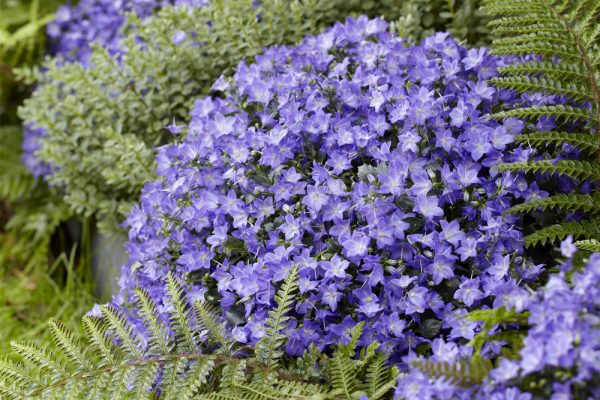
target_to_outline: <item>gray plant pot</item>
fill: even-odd
[[[121,268],[127,261],[127,254],[124,246],[127,240],[126,234],[119,234],[107,235],[99,232],[94,228],[92,231],[91,241],[92,255],[92,277],[96,285],[96,294],[101,301],[108,301],[118,290],[117,280],[120,274]]]

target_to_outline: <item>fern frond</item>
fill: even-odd
[[[508,310],[503,306],[499,308],[483,310],[475,310],[468,313],[463,317],[471,321],[479,321],[483,322],[481,329],[468,344],[474,348],[473,355],[474,358],[480,358],[483,346],[491,339],[490,332],[495,326],[502,324],[517,323],[523,325],[527,324],[529,316],[529,312],[517,312],[514,310]],[[513,347],[520,347],[521,342],[517,343],[512,342]],[[523,338],[520,335],[512,338],[516,340]],[[492,335],[495,340],[499,339],[498,335]],[[507,333],[506,331],[502,331],[501,334]]]
[[[547,61],[532,61],[525,63],[521,62],[498,68],[499,72],[505,75],[512,76],[519,76],[523,75],[534,76],[542,76],[551,77],[555,79],[559,79],[570,82],[576,82],[580,84],[587,84],[587,76],[580,66],[576,64],[562,63],[560,64]]]
[[[600,137],[592,135],[588,133],[575,133],[563,132],[550,131],[546,132],[539,132],[523,134],[515,137],[516,142],[538,147],[544,147],[552,145],[558,145],[567,144],[576,147],[581,150],[590,153],[594,153],[600,151]]]
[[[314,399],[323,389],[318,385],[301,382],[281,381],[268,384],[263,383],[243,384],[239,384],[235,386],[236,392],[230,392],[237,395],[239,400],[276,400],[280,399],[299,400],[307,400]]]
[[[287,322],[290,318],[285,315],[292,309],[292,305],[294,300],[293,296],[297,288],[298,270],[298,265],[294,265],[275,296],[277,307],[273,310],[269,312],[269,316],[265,322],[265,336],[257,343],[255,352],[258,360],[263,363],[270,369],[276,365],[277,360],[282,354],[280,349],[285,340],[285,336],[281,333],[287,326]]]
[[[524,56],[534,54],[538,54],[547,58],[558,56],[566,62],[580,63],[583,61],[582,56],[567,45],[567,41],[556,43],[549,41],[534,42],[524,43],[520,43],[516,40],[505,43],[502,47],[494,48],[494,53],[498,55],[513,55],[515,54]]]
[[[21,356],[22,358],[46,373],[54,375],[68,374],[68,370],[61,360],[58,360],[54,354],[50,353],[47,349],[38,347],[32,344],[13,342],[11,346],[15,353]]]
[[[512,117],[522,119],[526,119],[531,118],[535,119],[547,116],[553,116],[559,121],[590,121],[596,123],[599,121],[597,117],[590,115],[589,111],[584,109],[566,105],[547,105],[543,106],[535,106],[512,109],[498,112],[492,115],[493,118],[498,119],[504,119]]]
[[[600,213],[600,195],[574,194],[560,194],[533,201],[530,201],[514,206],[508,210],[508,213],[525,213],[534,211],[539,209],[544,210],[551,208],[557,208],[563,213],[567,213],[577,211],[584,211],[590,213]]]
[[[330,367],[331,381],[332,387],[342,393],[345,398],[351,398],[351,396],[358,388],[356,377],[356,367],[346,355],[342,352],[338,351],[333,354]]]
[[[358,371],[358,366],[353,362],[352,358],[354,357],[357,345],[363,330],[364,322],[360,322],[354,327],[350,333],[350,340],[346,344],[340,341],[330,360],[330,369],[329,373],[332,387],[347,398],[351,398],[351,394],[360,389],[359,381],[355,378]]]
[[[562,32],[564,28],[559,21],[545,14],[533,13],[525,13],[520,15],[514,15],[507,17],[501,17],[493,19],[489,22],[489,26],[496,32],[500,34],[519,34],[531,32],[537,29],[540,31],[558,31]],[[486,11],[490,14],[495,14],[493,8],[492,9],[489,4],[486,7]],[[498,16],[501,14],[496,14]]]
[[[575,244],[579,249],[590,252],[600,252],[600,241],[595,239],[588,239],[586,240],[580,240],[575,242]]]
[[[137,359],[142,357],[141,344],[137,335],[134,334],[133,328],[125,316],[121,313],[111,306],[102,306],[102,312],[108,324],[109,328],[113,333],[121,342],[120,348],[127,352],[132,357]]]
[[[563,240],[568,236],[573,236],[573,238],[595,238],[600,237],[600,219],[591,219],[578,222],[569,222],[561,224],[556,224],[545,227],[525,237],[525,246],[528,247],[540,244],[552,243],[558,240]]]
[[[469,361],[460,361],[453,363],[435,361],[431,360],[419,359],[412,362],[412,366],[423,371],[433,378],[444,378],[450,383],[464,387],[470,387],[477,384],[481,384],[488,374],[493,368],[493,364],[489,359],[476,357]]]
[[[221,318],[219,311],[205,302],[196,301],[194,305],[197,319],[204,329],[206,329],[209,333],[209,340],[217,344],[220,352],[230,353],[235,342],[226,333],[226,322],[219,322]]]
[[[372,359],[368,366],[365,379],[365,383],[362,388],[366,393],[369,399],[375,400],[377,399],[376,394],[389,380],[389,372],[390,368],[387,364],[387,356],[383,353],[377,353]]]
[[[87,369],[90,367],[90,363],[86,357],[86,353],[73,333],[66,328],[59,320],[51,319],[49,323],[52,337],[57,346],[63,351],[68,358],[70,363],[74,363],[78,368]]]
[[[171,303],[172,309],[170,313],[171,317],[171,325],[179,334],[184,339],[179,341],[180,337],[176,337],[177,346],[179,350],[195,352],[198,348],[198,342],[193,333],[190,324],[192,314],[192,310],[188,303],[184,300],[185,296],[183,289],[172,274],[167,274],[167,291]]]
[[[497,87],[515,90],[519,92],[538,92],[550,95],[565,95],[577,101],[587,101],[592,100],[592,96],[587,89],[585,83],[580,83],[569,80],[561,80],[548,77],[536,77],[525,75],[518,75],[520,76],[500,77],[489,79]]]
[[[287,325],[287,313],[291,310],[298,277],[298,265],[292,268],[275,297],[277,303],[266,322],[267,336],[255,350],[245,347],[237,350],[226,332],[226,326],[219,322],[220,314],[204,303],[196,303],[196,315],[191,313],[191,307],[182,295],[181,287],[171,275],[167,284],[168,300],[175,310],[168,331],[174,334],[166,334],[166,327],[154,318],[156,306],[144,290],[135,290],[138,298],[135,314],[144,316],[144,327],[133,329],[123,314],[111,307],[103,307],[103,319],[86,316],[84,322],[87,338],[92,344],[86,352],[80,350],[85,347],[76,336],[57,321],[51,322],[56,347],[51,349],[40,348],[27,344],[13,344],[14,349],[24,360],[23,365],[7,360],[0,360],[0,394],[7,399],[62,399],[69,400],[110,398],[121,399],[183,400],[192,399],[294,399],[298,400],[343,398],[354,399],[366,394],[373,399],[387,398],[398,379],[398,369],[389,367],[385,353],[376,353],[379,343],[373,343],[361,352],[357,349],[363,326],[362,321],[353,328],[348,343],[340,342],[331,356],[321,353],[313,345],[311,353],[324,370],[315,369],[315,374],[307,376],[279,361],[286,338],[281,332]],[[186,342],[185,330],[189,330],[189,336],[195,340],[196,351],[191,351]],[[223,351],[214,351],[214,346],[222,344],[227,348]],[[137,338],[146,336],[148,344]],[[205,335],[213,337],[203,341]]]
[[[166,327],[159,321],[155,312],[156,306],[152,301],[147,292],[143,289],[137,288],[135,292],[137,300],[138,308],[140,315],[146,323],[150,334],[153,339],[151,343],[157,347],[156,349],[158,353],[167,354],[169,353],[171,349],[170,338]]]
[[[208,382],[208,378],[215,366],[215,361],[209,359],[205,360],[199,359],[201,360],[192,360],[190,366],[189,366],[184,378],[179,380],[176,385],[177,389],[177,394],[174,398],[179,400],[180,399],[186,400],[190,399],[197,393],[199,388]]]
[[[246,361],[242,359],[238,362],[229,364],[225,366],[222,371],[219,384],[219,388],[222,390],[226,390],[232,388],[236,385],[240,384],[245,381],[246,376],[244,372],[246,365]]]
[[[112,364],[115,362],[113,357],[112,346],[110,341],[106,333],[106,325],[100,323],[96,318],[89,316],[84,316],[82,320],[87,337],[92,347],[101,357],[101,364]]]
[[[495,168],[499,171],[517,172],[522,171],[528,173],[558,175],[562,175],[581,180],[600,181],[600,169],[595,165],[588,161],[564,160],[553,161],[547,160],[541,160],[543,161],[509,163],[501,165]]]

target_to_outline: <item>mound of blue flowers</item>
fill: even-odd
[[[463,344],[474,337],[479,324],[461,317],[471,309],[506,306],[522,310],[528,295],[522,284],[537,277],[542,267],[521,261],[522,239],[519,217],[502,214],[516,199],[530,199],[546,195],[535,184],[529,185],[523,176],[495,173],[498,163],[529,159],[531,151],[511,144],[526,124],[513,118],[501,123],[488,118],[490,113],[526,100],[509,91],[493,89],[486,82],[506,62],[482,49],[465,50],[446,34],[437,34],[414,46],[389,33],[385,21],[362,18],[338,24],[320,35],[306,38],[298,47],[270,47],[251,64],[241,63],[232,79],[222,78],[213,85],[214,96],[196,100],[189,126],[171,126],[174,135],[188,134],[182,143],[161,148],[158,157],[160,180],[145,185],[141,202],[128,216],[130,260],[120,279],[121,292],[112,302],[122,309],[128,309],[136,285],[145,288],[160,306],[166,322],[169,307],[164,284],[170,271],[187,287],[189,300],[202,299],[219,303],[237,341],[252,344],[264,334],[263,323],[279,284],[294,265],[299,265],[301,295],[295,307],[295,322],[289,327],[287,353],[298,356],[313,342],[321,349],[348,337],[349,329],[364,320],[363,345],[378,340],[396,361],[413,349],[430,347],[436,338]]]
[[[475,387],[461,387],[442,378],[433,379],[418,369],[413,369],[399,380],[395,395],[396,398],[415,399],[489,398],[495,400],[530,400],[536,398],[567,399],[574,398],[599,398],[600,392],[600,254],[593,254],[584,265],[575,265],[572,259],[561,265],[559,273],[551,275],[547,283],[534,292],[521,297],[522,306],[529,318],[521,326],[513,325],[507,332],[516,333],[525,326],[529,326],[523,339],[523,345],[517,356],[500,358],[496,368],[491,371],[483,384]],[[471,356],[472,348],[444,342],[441,338],[433,341],[431,360],[454,363]],[[569,238],[561,246],[563,256],[572,257],[576,249]],[[507,341],[497,340],[488,348],[497,347],[497,352]],[[414,359],[414,354],[406,359]]]

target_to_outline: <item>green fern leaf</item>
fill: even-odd
[[[567,144],[578,148],[583,151],[590,153],[594,153],[600,151],[600,137],[591,135],[588,133],[573,133],[549,131],[547,132],[539,132],[524,134],[515,137],[515,141],[518,143],[524,143],[532,146],[543,147],[555,145]]]
[[[90,368],[90,364],[86,357],[86,353],[73,333],[66,328],[61,322],[51,318],[49,325],[50,325],[50,331],[54,341],[59,348],[63,351],[68,358],[70,363],[74,364],[79,368],[86,370]]]
[[[100,323],[98,319],[90,316],[83,316],[83,323],[86,335],[93,349],[100,354],[101,358],[100,365],[106,364],[109,365],[115,363],[112,352],[112,345],[106,333],[106,325]]]
[[[52,354],[46,349],[38,347],[32,344],[12,342],[11,345],[12,349],[25,360],[51,376],[58,376],[69,373],[69,371],[62,361],[57,359],[56,355]]]
[[[600,213],[600,195],[574,194],[562,194],[548,197],[537,200],[527,202],[514,206],[507,211],[510,213],[522,213],[531,212],[539,209],[544,210],[551,208],[557,208],[563,213],[567,213],[577,211],[584,211],[590,213]]]
[[[330,365],[330,378],[333,389],[338,392],[347,399],[350,399],[353,393],[357,391],[361,386],[356,376],[358,371],[358,367],[352,359],[355,355],[358,342],[363,330],[364,322],[360,322],[351,330],[349,343],[344,344],[341,340],[329,361]]]
[[[102,309],[103,316],[105,317],[109,327],[122,343],[120,347],[128,353],[132,358],[142,358],[141,345],[138,338],[135,334],[131,325],[121,313],[111,306],[103,306]]]
[[[434,379],[440,378],[444,378],[450,383],[464,387],[471,387],[474,385],[481,384],[488,374],[493,368],[492,362],[488,359],[478,357],[474,357],[471,361],[459,361],[454,363],[442,362],[420,359],[413,361],[412,366],[423,371]]]
[[[498,112],[492,115],[493,118],[498,119],[504,119],[513,117],[523,119],[531,118],[535,119],[546,116],[552,116],[556,117],[557,121],[591,121],[597,123],[599,121],[597,117],[590,115],[590,113],[584,109],[565,105],[553,105],[549,106],[536,106],[519,108]]]
[[[511,89],[520,92],[538,92],[550,95],[557,95],[555,94],[565,95],[577,101],[587,101],[592,100],[592,96],[587,90],[584,84],[571,81],[554,80],[553,78],[545,77],[533,77],[526,75],[502,77],[490,79],[490,82],[496,86],[502,88]]]
[[[255,352],[258,360],[266,365],[268,371],[276,365],[277,359],[283,354],[279,349],[283,344],[286,337],[280,333],[287,327],[287,322],[290,318],[285,315],[292,309],[293,297],[297,287],[296,282],[298,278],[298,265],[294,265],[290,271],[283,284],[275,296],[277,307],[273,310],[269,312],[269,316],[265,322],[265,336],[257,343]]]
[[[514,172],[523,171],[528,173],[532,173],[564,175],[577,179],[595,181],[600,181],[600,170],[592,163],[587,161],[565,160],[559,160],[555,162],[547,160],[528,163],[523,162],[503,164],[495,168],[499,171],[507,171]]]
[[[528,247],[536,245],[543,245],[547,243],[552,243],[558,240],[563,240],[569,235],[575,238],[595,238],[600,237],[600,220],[596,219],[592,219],[579,222],[571,222],[560,224],[556,224],[545,227],[525,237],[525,246]]]
[[[185,352],[196,352],[198,349],[198,341],[195,337],[190,326],[190,322],[192,313],[192,309],[185,300],[185,294],[182,288],[171,273],[167,275],[167,293],[168,293],[172,308],[171,315],[171,322],[173,329],[180,333],[183,341],[178,337],[176,338],[178,349]]]
[[[227,354],[231,353],[234,342],[231,337],[225,334],[226,330],[226,322],[220,322],[220,313],[214,308],[207,303],[197,301],[194,306],[198,320],[204,329],[206,329],[209,333],[209,339],[219,346],[219,352],[224,352]]]
[[[376,393],[389,381],[389,372],[390,368],[387,364],[387,356],[383,353],[377,353],[369,364],[366,374],[365,383],[362,389],[366,392],[369,399],[374,400],[378,399],[380,397],[376,397]]]
[[[531,61],[533,62],[521,63],[516,63],[503,67],[498,68],[499,72],[505,75],[512,76],[519,76],[523,75],[536,76],[548,76],[555,79],[559,79],[570,82],[576,82],[580,84],[587,84],[587,76],[580,66],[573,64],[563,63],[559,64],[547,61]]]
[[[589,239],[587,240],[580,240],[575,242],[575,244],[579,249],[590,252],[600,252],[600,241],[595,239]]]
[[[156,352],[163,354],[169,354],[171,349],[170,341],[171,341],[166,327],[159,321],[155,312],[156,306],[152,301],[147,292],[143,289],[137,288],[135,292],[137,300],[139,313],[146,323],[149,329],[149,331],[153,340],[151,341],[152,345],[156,345]]]
[[[346,399],[350,399],[353,393],[358,390],[358,387],[356,379],[356,366],[351,361],[343,352],[337,351],[332,356],[330,369],[331,378],[331,382],[334,389],[339,391]]]

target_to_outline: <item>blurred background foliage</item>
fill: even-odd
[[[22,125],[16,114],[17,107],[30,95],[31,87],[18,78],[17,70],[33,68],[41,63],[46,45],[45,27],[54,17],[54,12],[63,0],[0,0],[0,353],[5,353],[11,340],[32,340],[43,343],[50,340],[46,328],[48,318],[56,315],[67,324],[77,330],[81,316],[93,305],[92,289],[88,275],[90,255],[88,229],[80,229],[78,224],[65,224],[71,217],[68,209],[58,196],[54,195],[44,182],[33,178],[21,161]]]

